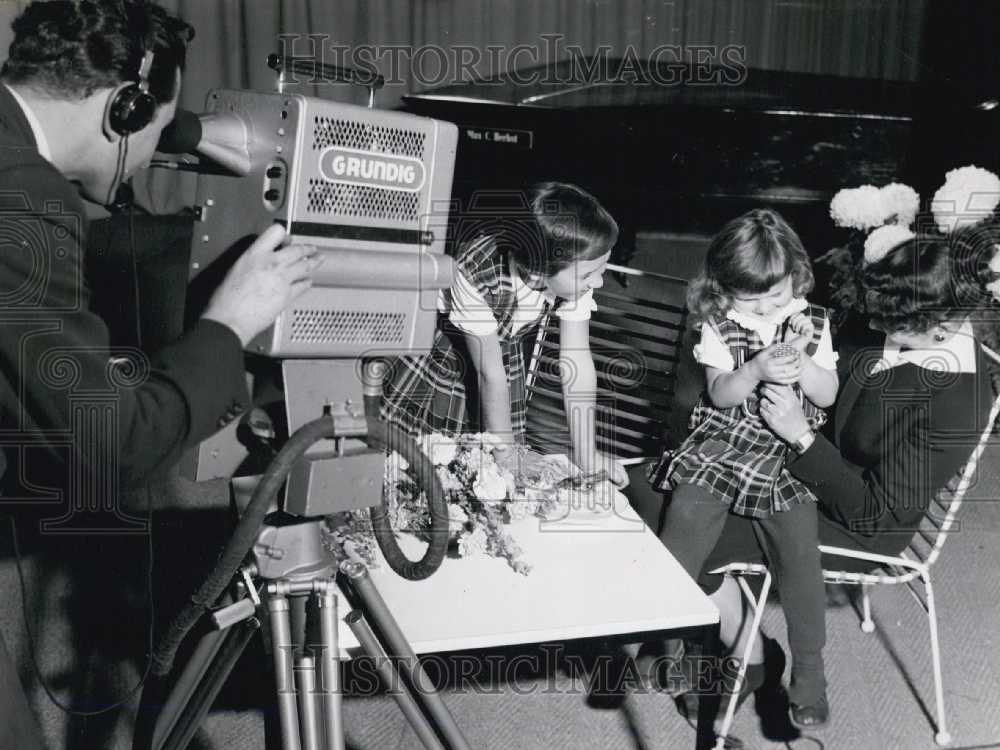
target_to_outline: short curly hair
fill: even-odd
[[[1000,231],[993,227],[975,227],[948,235],[921,234],[898,245],[878,261],[865,266],[860,276],[859,308],[876,327],[887,332],[924,333],[943,323],[965,317],[987,302],[985,284],[1000,277],[988,268],[994,247],[1000,240]]]
[[[798,235],[779,213],[770,209],[755,209],[728,222],[712,239],[707,250],[703,270],[690,284],[687,296],[690,324],[695,327],[704,322],[724,315],[733,306],[732,297],[734,292],[759,293],[767,291],[789,275],[792,279],[793,292],[796,297],[803,297],[813,289],[814,278],[809,258]]]
[[[83,99],[104,88],[113,88],[125,82],[136,80],[145,51],[153,52],[153,62],[148,78],[150,91],[159,104],[167,103],[176,96],[177,71],[184,69],[187,45],[194,35],[193,28],[158,5],[140,0],[59,0],[40,2],[35,0],[12,23],[14,39],[9,48],[8,58],[0,71],[0,78],[9,83],[29,85],[55,97],[67,99]]]

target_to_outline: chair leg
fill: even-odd
[[[871,610],[870,599],[868,590],[869,586],[866,584],[861,584],[862,596],[863,619],[860,626],[863,632],[868,633],[872,633],[875,629],[875,625],[871,617]]]
[[[949,744],[952,738],[947,730],[943,691],[943,683],[941,665],[936,612],[931,582],[928,575],[923,580],[926,591],[926,598],[929,628],[930,633],[933,670],[935,685],[935,694],[938,724],[935,740],[940,747]]]
[[[721,729],[717,737],[715,750],[724,750],[727,736],[733,722],[738,697],[741,692],[746,673],[749,657],[759,633],[760,625],[771,583],[771,574],[769,570],[765,571],[760,598],[754,598],[752,592],[743,577],[739,577],[739,583],[744,594],[754,611],[749,638],[742,654],[737,676],[733,690],[729,697]]]

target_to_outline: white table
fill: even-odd
[[[368,572],[413,650],[420,654],[528,644],[584,638],[648,633],[715,625],[720,618],[717,609],[632,509],[624,495],[614,492],[614,510],[598,518],[585,512],[550,522],[533,517],[510,524],[509,531],[523,550],[523,560],[533,567],[527,576],[515,572],[505,560],[481,555],[463,558],[446,558],[438,571],[422,581],[409,581],[398,576],[384,563]],[[363,653],[357,640],[343,619],[349,612],[345,596],[340,598],[338,644],[343,658]],[[426,546],[409,534],[397,536],[402,550],[415,560]],[[294,693],[284,693],[287,712],[296,713]],[[427,696],[423,699],[432,707],[437,704]]]
[[[615,513],[597,523],[549,522],[534,518],[517,521],[509,529],[524,551],[524,560],[533,566],[528,576],[517,573],[504,560],[485,556],[447,558],[433,576],[418,582],[400,578],[387,565],[371,570],[371,577],[416,653],[427,653],[704,626],[718,623],[718,610],[635,513],[624,496],[616,492]],[[421,544],[406,535],[400,535],[400,546],[414,559],[420,554]],[[353,651],[358,645],[348,626],[340,625],[340,646]]]

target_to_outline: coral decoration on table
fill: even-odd
[[[613,500],[609,482],[599,482],[584,488],[567,486],[567,481],[579,471],[564,455],[540,455],[522,446],[516,446],[517,460],[503,462],[518,466],[517,476],[497,463],[493,453],[502,444],[497,437],[487,433],[475,433],[452,438],[439,434],[426,435],[418,440],[423,452],[431,458],[449,501],[450,556],[459,557],[486,555],[504,559],[514,571],[526,575],[532,570],[511,531],[510,523],[526,518],[551,519],[566,518],[570,504],[598,518],[609,511]],[[387,456],[384,479],[384,500],[396,534],[412,534],[418,538],[430,527],[426,498],[404,458],[393,451]],[[376,568],[380,561],[367,509],[327,516],[327,545],[339,559],[356,559]]]

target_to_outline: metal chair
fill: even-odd
[[[679,443],[684,435],[685,401],[692,400],[678,391],[689,386],[700,392],[701,380],[685,375],[682,339],[687,313],[683,303],[688,282],[677,278],[609,265],[610,272],[629,274],[636,288],[626,291],[606,287],[594,293],[599,308],[591,323],[591,344],[598,369],[598,443],[600,448],[629,462],[660,454],[663,440]],[[938,493],[908,549],[897,558],[820,545],[823,554],[866,560],[887,570],[885,574],[850,572],[824,569],[824,582],[862,586],[863,632],[873,632],[868,587],[877,584],[906,584],[927,613],[931,637],[938,722],[935,740],[942,746],[952,741],[946,727],[936,615],[930,572],[950,531],[955,530],[955,518],[1000,411],[999,395],[971,456],[949,486]],[[569,442],[558,370],[558,324],[551,319],[542,324],[529,360],[527,434],[529,444],[546,452],[566,452]],[[711,572],[736,576],[753,613],[751,634],[739,668],[733,696],[741,691],[749,655],[757,635],[773,577],[765,565],[741,562]],[[736,700],[729,700],[716,747],[722,749],[734,718]],[[745,578],[751,575],[764,576],[760,597],[755,597]],[[984,346],[987,356],[1000,363],[1000,355]],[[918,582],[923,583],[924,597],[920,596]]]
[[[936,493],[920,526],[906,550],[898,556],[888,556],[819,544],[822,554],[869,561],[886,573],[859,573],[823,568],[824,582],[861,586],[863,617],[860,628],[867,633],[875,631],[868,590],[870,586],[902,584],[907,586],[927,615],[930,634],[937,716],[936,743],[942,746],[949,744],[952,738],[947,729],[944,701],[936,611],[930,573],[950,533],[957,529],[957,514],[975,475],[980,457],[985,449],[1000,411],[1000,394],[993,403],[985,426],[968,460],[946,487]],[[754,563],[733,563],[711,572],[737,576],[742,590],[754,612],[750,635],[739,669],[733,695],[738,695],[745,677],[748,656],[759,633],[760,621],[771,582],[771,575],[766,566]],[[735,700],[730,700],[718,738],[717,748],[721,748],[731,727],[735,710]],[[764,575],[764,583],[760,597],[755,598],[744,577],[750,575]],[[991,358],[996,358],[994,352],[986,351]]]

